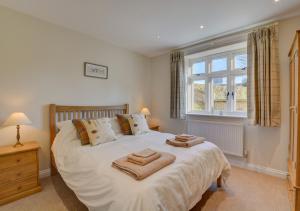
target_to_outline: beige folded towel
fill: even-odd
[[[127,156],[127,158],[129,162],[144,166],[145,165],[151,162],[152,162],[157,159],[160,158],[161,154],[156,152],[152,155],[144,158],[143,157],[135,156],[135,154],[134,153]]]
[[[184,148],[192,147],[192,146],[200,144],[204,142],[205,138],[201,137],[197,137],[196,139],[189,141],[184,142],[175,140],[176,139],[167,139],[166,142],[167,144],[177,147],[186,147]]]
[[[161,169],[174,162],[176,158],[174,155],[168,153],[162,152],[158,152],[161,156],[157,159],[144,166],[141,166],[127,161],[127,156],[121,158],[117,160],[112,163],[112,167],[116,168],[129,175],[135,179],[137,180],[141,180],[151,175]]]
[[[132,153],[133,156],[145,158],[149,157],[157,153],[157,152],[151,149],[147,148],[148,149],[145,149],[139,152]]]
[[[177,141],[181,141],[184,142],[193,140],[197,138],[197,136],[185,134],[179,134],[181,135],[176,135],[175,138]]]

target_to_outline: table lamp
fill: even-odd
[[[16,126],[17,130],[17,135],[16,137],[17,141],[15,145],[13,146],[16,147],[23,146],[23,145],[20,141],[20,125],[28,125],[32,123],[25,114],[20,112],[15,112],[17,113],[12,113],[4,123],[3,126]]]
[[[144,115],[147,120],[147,117],[151,115],[151,114],[148,108],[147,107],[143,107],[145,108],[142,108],[141,113],[142,114]]]

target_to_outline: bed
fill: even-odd
[[[50,104],[51,174],[54,175],[58,172],[70,189],[72,189],[80,201],[84,203],[91,211],[99,211],[103,210],[108,211],[135,211],[146,210],[153,211],[160,210],[179,211],[190,210],[200,201],[202,196],[212,183],[217,180],[219,185],[226,180],[230,172],[230,165],[221,150],[213,144],[207,141],[199,145],[189,148],[177,148],[165,144],[165,140],[175,135],[167,133],[162,133],[154,131],[147,134],[135,136],[128,136],[120,135],[115,141],[95,146],[82,146],[79,140],[70,138],[65,134],[58,133],[56,124],[61,121],[70,120],[77,118],[95,119],[105,117],[112,117],[116,114],[123,114],[128,113],[129,109],[128,104],[117,106],[61,106]],[[130,153],[149,148],[160,151],[168,152],[176,156],[175,162],[141,181],[137,181],[120,171],[111,167],[111,162]]]

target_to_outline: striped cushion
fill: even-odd
[[[122,114],[118,114],[116,115],[120,126],[121,130],[124,135],[132,135],[132,133],[130,125],[128,119],[131,116],[127,114],[120,115]]]
[[[72,121],[77,131],[77,134],[80,140],[81,140],[81,144],[84,145],[90,144],[90,141],[87,130],[82,120],[78,119],[73,119]]]

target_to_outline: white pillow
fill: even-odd
[[[144,115],[142,114],[132,114],[128,119],[133,135],[137,135],[144,134],[150,132],[150,130],[147,122]]]
[[[57,122],[56,125],[63,137],[70,139],[70,140],[77,139],[77,133],[76,129],[73,124],[71,120],[69,120],[65,121]]]
[[[73,126],[74,128],[72,121],[71,120],[68,120],[64,121],[58,122],[57,121],[56,126],[60,131],[63,127]]]
[[[123,135],[120,125],[117,118],[115,117],[111,118],[109,118],[111,125],[112,129],[115,133],[117,136]]]

